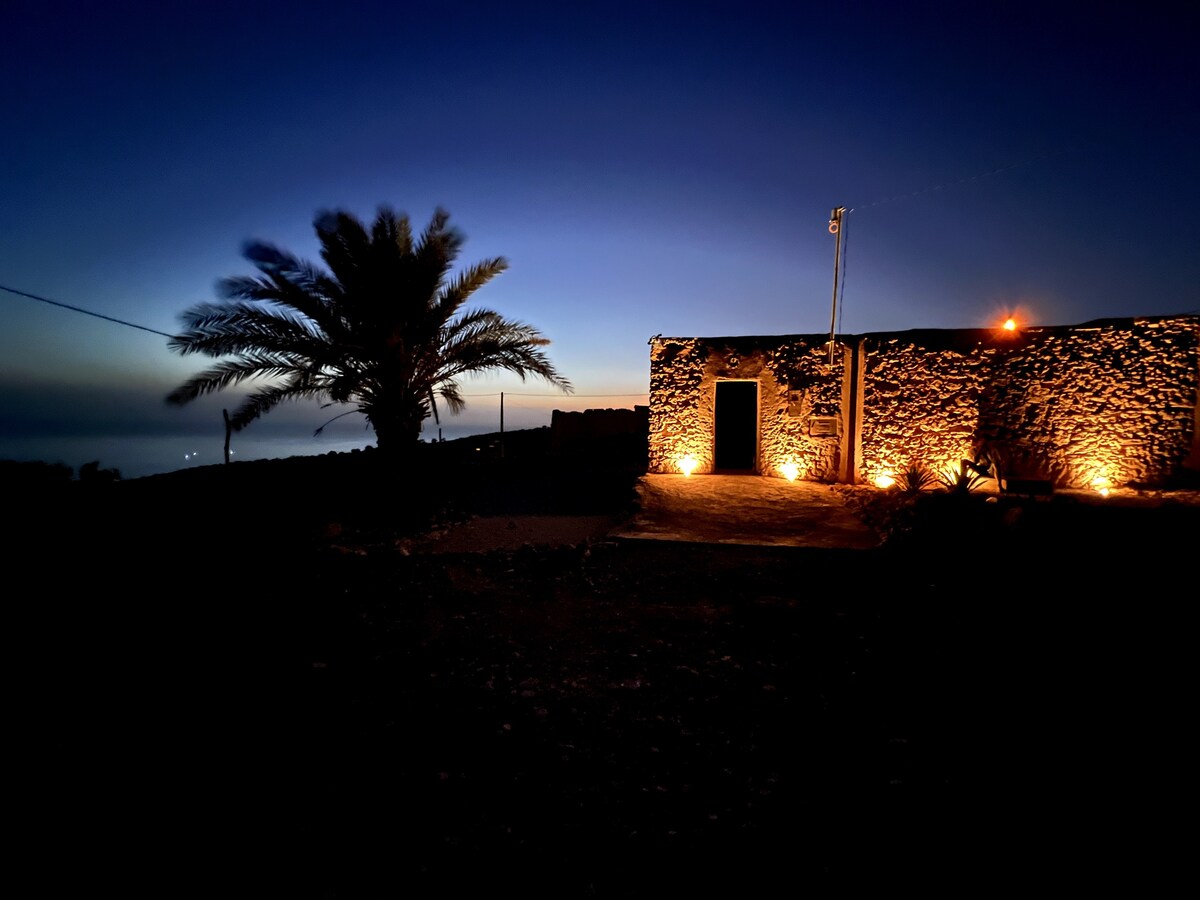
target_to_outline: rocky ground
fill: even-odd
[[[111,485],[11,506],[9,599],[18,854],[32,861],[47,892],[75,877],[128,894],[339,898],[425,896],[484,891],[555,897],[714,896],[894,888],[961,894],[992,888],[1149,886],[1169,880],[1186,836],[1165,812],[1181,802],[1190,765],[1190,621],[1197,506],[1172,501],[1101,509],[1066,503],[856,506],[891,539],[875,552],[578,540],[433,554],[416,551],[420,534],[486,513],[616,517],[630,513],[637,469],[595,470],[584,484],[564,470],[510,456],[383,481],[364,459],[242,464]]]

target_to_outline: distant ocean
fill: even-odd
[[[80,467],[95,460],[102,469],[117,469],[124,480],[224,462],[223,435],[203,438],[159,435],[93,436],[82,437],[0,437],[0,459],[65,464],[77,473]],[[374,432],[358,429],[357,437],[347,439],[346,435],[281,437],[265,430],[256,435],[251,426],[231,439],[231,461],[270,459],[348,452],[375,445]],[[464,422],[460,427],[441,428],[441,438],[448,440],[497,431],[495,427],[483,428]],[[427,425],[422,440],[437,440],[439,427]],[[509,431],[550,424],[548,415],[544,423],[514,425]]]
[[[79,429],[63,428],[61,421],[52,422],[53,428],[12,419],[0,424],[0,460],[37,461],[67,465],[77,474],[81,466],[96,461],[100,469],[117,469],[123,480],[224,463],[224,427],[198,432],[193,421],[191,431],[159,427],[159,422],[122,434],[116,421],[107,424],[114,433],[75,433]],[[308,418],[265,417],[231,436],[231,462],[343,453],[375,445],[375,434],[357,415],[329,421],[324,413],[311,414],[301,408],[297,415]],[[431,419],[424,422],[422,441],[455,440],[466,437],[549,427],[556,408],[580,410],[597,406],[592,397],[573,398],[565,403],[558,399],[511,397],[502,412],[498,394],[495,409],[481,404],[456,416],[444,416],[440,425]],[[313,436],[313,423],[327,423],[320,436]],[[92,422],[93,432],[106,431]]]

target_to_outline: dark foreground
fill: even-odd
[[[927,512],[877,551],[826,551],[610,541],[449,556],[404,555],[401,537],[419,530],[431,510],[627,511],[636,471],[594,472],[587,486],[550,468],[477,466],[457,479],[377,482],[320,460],[276,478],[242,463],[15,504],[9,524],[9,619],[14,847],[47,895],[81,887],[128,896],[429,897],[481,892],[555,897],[752,896],[879,889],[968,894],[993,887],[1160,887],[1180,873],[1192,762],[1195,506],[1100,510],[1042,503],[1003,525],[976,509]]]

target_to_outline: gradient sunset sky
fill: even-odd
[[[467,237],[461,262],[504,255],[511,269],[475,295],[477,303],[538,326],[553,342],[548,353],[578,394],[566,399],[541,383],[496,376],[464,383],[471,405],[447,435],[495,431],[498,392],[511,396],[508,428],[549,424],[549,410],[635,405],[647,399],[650,336],[822,333],[829,331],[835,243],[827,228],[831,207],[847,207],[839,333],[986,326],[1014,310],[1031,323],[1054,325],[1200,310],[1198,38],[1194,17],[1158,4],[738,3],[74,2],[7,0],[1,4],[0,118],[0,323],[0,458],[44,458],[38,439],[155,439],[192,434],[219,453],[220,411],[236,398],[216,396],[181,409],[165,405],[166,392],[210,361],[171,355],[165,345],[185,307],[213,298],[217,279],[253,271],[240,254],[246,239],[265,240],[319,262],[312,221],[320,209],[346,209],[368,220],[385,203],[423,225],[440,205]],[[247,459],[267,435],[295,438],[302,453],[374,443],[359,417],[316,441],[311,432],[338,410],[282,406],[245,430]]]

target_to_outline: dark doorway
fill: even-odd
[[[715,384],[714,466],[717,470],[753,472],[756,468],[757,432],[757,381],[722,381]]]

